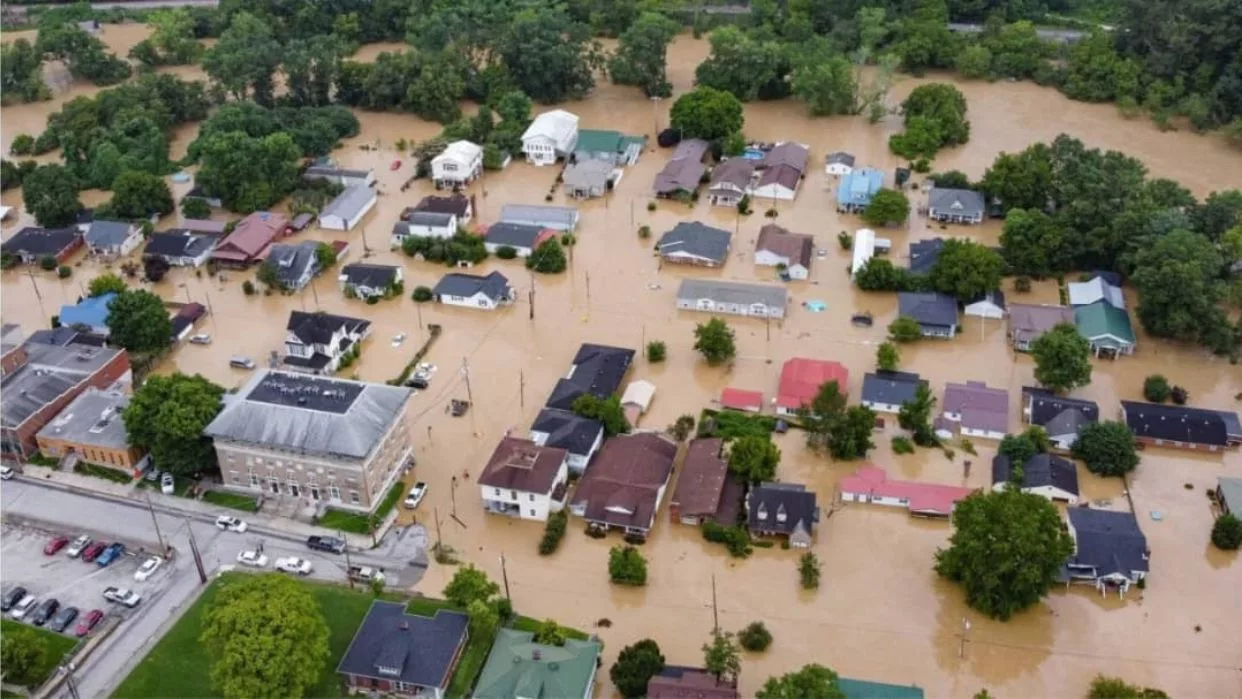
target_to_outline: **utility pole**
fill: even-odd
[[[507,578],[506,559],[503,550],[500,555],[500,561],[502,569],[502,578],[504,586],[506,599],[511,603],[511,597],[509,583]]]
[[[451,478],[451,508],[452,506],[451,515],[452,517],[457,518],[456,509],[455,494],[458,481],[457,476],[453,475]]]
[[[520,405],[524,410],[524,372],[520,370],[519,374],[520,386]]]
[[[43,299],[34,274],[32,269],[28,266],[26,271],[31,281],[39,305],[41,316],[45,318],[48,317],[43,305]]]
[[[158,520],[150,499],[149,491],[144,491],[146,502],[151,515],[158,543],[162,554],[167,556],[168,549],[163,538],[158,524]]]
[[[80,699],[80,695],[73,672],[73,663],[67,663],[59,666],[59,671],[65,675],[65,684],[72,699]]]
[[[432,426],[428,424],[427,428],[427,432],[428,444],[432,444]]]
[[[343,533],[338,530],[337,533],[341,540],[341,541],[345,543],[343,550],[346,560],[347,566],[347,577],[350,588],[354,590],[355,583],[352,575],[349,575],[349,571],[352,567],[352,564],[348,548],[348,542]]]
[[[959,658],[964,658],[964,651],[967,641],[967,635],[971,629],[971,625],[969,621],[965,616],[962,620],[963,626],[963,630],[960,638],[959,653]]]
[[[311,289],[317,311],[320,310],[320,303],[317,294],[317,290],[315,284],[315,280],[313,276],[309,285]]]
[[[530,277],[529,304],[529,319],[534,321],[535,315],[535,280],[533,271],[529,272]]]
[[[474,404],[469,376],[468,359],[463,356],[462,367],[462,372],[464,377],[468,398],[472,408]]]
[[[588,311],[590,307],[590,276],[588,271],[585,275],[586,285],[586,290]]]
[[[371,251],[367,243],[366,234],[366,227],[364,226],[361,230],[361,237],[363,244],[364,253],[364,257],[369,256]]]
[[[442,539],[440,523],[440,518],[438,514],[438,506],[432,509],[435,522],[437,539],[436,546],[436,551],[441,551],[443,546],[442,543]]]
[[[421,333],[423,332],[424,328],[423,320],[421,314],[421,303],[416,303],[415,305],[417,314],[420,331],[420,340],[421,338]]]
[[[713,619],[714,624],[713,629],[713,633],[719,633],[719,628],[718,610],[716,588],[716,578],[714,572],[712,575],[712,597]]]
[[[193,533],[191,520],[187,517],[185,520],[191,553],[199,575],[201,584],[205,584],[209,581],[196,540]]]
[[[634,229],[635,219],[634,205],[635,203],[634,199],[631,198],[630,203],[630,227],[632,231]]]

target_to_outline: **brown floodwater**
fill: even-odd
[[[819,528],[814,548],[824,567],[821,588],[812,594],[798,589],[795,552],[761,549],[742,562],[703,542],[696,530],[661,519],[644,550],[651,580],[642,590],[610,586],[606,570],[607,549],[620,541],[585,538],[577,521],[553,557],[536,555],[540,525],[482,515],[472,483],[501,433],[525,430],[582,341],[639,348],[650,339],[668,343],[668,360],[657,365],[638,358],[630,378],[649,378],[659,389],[641,427],[659,428],[711,404],[726,385],[760,390],[771,399],[782,362],[794,355],[839,360],[851,369],[850,390],[856,395],[896,308],[894,295],[859,292],[848,281],[849,256],[836,243],[837,232],[862,227],[857,217],[837,215],[822,155],[840,148],[889,173],[899,162],[887,152],[887,137],[901,127],[895,115],[874,126],[855,116],[811,120],[795,101],[746,105],[747,135],[760,140],[795,140],[811,145],[812,164],[796,202],[777,202],[778,224],[813,236],[826,257],[815,261],[810,281],[790,283],[791,309],[783,323],[732,319],[739,355],[730,367],[708,368],[693,353],[693,326],[708,316],[674,310],[675,287],[687,275],[773,282],[774,272],[749,262],[768,201],[755,201],[756,213],[740,219],[734,210],[664,202],[648,213],[649,188],[668,153],[650,149],[608,198],[581,204],[582,223],[569,274],[532,279],[518,263],[489,259],[477,271],[502,270],[518,290],[519,303],[495,313],[415,305],[407,296],[370,306],[343,298],[331,273],[297,296],[243,296],[240,283],[251,275],[229,271],[215,279],[180,269],[150,288],[168,300],[209,302],[212,312],[197,329],[215,336],[213,345],[176,348],[156,370],[198,372],[231,388],[247,378],[226,363],[236,353],[262,360],[279,348],[290,309],[320,310],[364,316],[374,323],[360,362],[343,373],[376,382],[396,376],[434,322],[445,329],[425,360],[438,366],[430,388],[414,398],[419,465],[410,476],[431,484],[417,519],[498,581],[503,553],[514,604],[522,613],[592,630],[599,619],[609,664],[622,646],[644,637],[657,638],[669,663],[696,664],[712,626],[713,579],[723,628],[734,630],[761,618],[776,636],[771,650],[743,658],[742,691],[751,695],[767,676],[819,661],[850,677],[924,686],[930,696],[969,696],[985,686],[999,697],[1080,696],[1092,676],[1103,671],[1183,697],[1240,697],[1242,618],[1236,613],[1242,563],[1208,545],[1211,514],[1204,492],[1222,473],[1242,477],[1242,455],[1191,457],[1161,449],[1147,452],[1128,486],[1152,551],[1151,584],[1120,602],[1085,589],[1055,590],[1043,603],[1003,624],[968,611],[959,590],[934,576],[931,557],[952,532],[949,523],[912,520],[900,512],[856,505],[836,510]],[[978,177],[996,155],[1068,132],[1090,146],[1119,149],[1142,160],[1155,175],[1180,181],[1201,197],[1214,189],[1242,187],[1242,167],[1216,136],[1160,132],[1145,120],[1126,121],[1111,106],[1081,104],[1029,83],[960,83],[970,106],[972,141],[942,154],[936,164]],[[332,154],[344,166],[376,169],[380,201],[353,233],[310,230],[299,237],[350,242],[348,258],[403,265],[407,290],[434,283],[447,269],[388,251],[387,234],[399,211],[432,191],[426,180],[400,191],[413,168],[393,144],[432,137],[441,127],[404,114],[359,113],[363,131]],[[1136,356],[1096,363],[1093,383],[1081,391],[1112,415],[1120,400],[1140,397],[1143,376],[1159,372],[1188,389],[1196,406],[1236,409],[1242,370],[1199,349],[1150,339],[1140,334]],[[971,319],[953,342],[924,342],[902,348],[902,366],[929,378],[938,395],[946,381],[982,380],[1011,391],[1011,428],[1020,426],[1019,388],[1033,382],[1033,361],[1009,351],[1002,321]],[[3,320],[41,328],[62,303],[73,303],[101,265],[79,258],[71,280],[25,269],[3,273]],[[721,271],[662,266],[635,229],[648,224],[656,235],[689,217],[736,231],[733,258]],[[986,487],[996,445],[977,440],[977,455],[924,450],[901,457],[890,452],[891,425],[869,459],[897,477]],[[667,125],[670,101],[650,102],[633,89],[602,84],[588,99],[562,106],[580,116],[582,128],[611,128],[651,135]],[[479,219],[490,223],[504,203],[543,203],[557,170],[517,163],[474,184]],[[808,483],[828,511],[837,481],[857,466],[808,453],[796,433],[777,437],[783,455],[779,478]],[[999,224],[943,230],[916,216],[908,225],[883,231],[900,263],[911,240],[950,234],[995,244]],[[678,92],[691,88],[694,66],[707,54],[707,44],[682,35],[669,50],[670,77]],[[2,109],[4,147],[17,132],[38,132],[65,93],[52,102]],[[1128,509],[1124,483],[1083,473],[1083,493],[1100,506]],[[434,564],[417,591],[436,595],[454,571]],[[1056,287],[1044,282],[1011,301],[1057,302]],[[475,407],[461,419],[445,414],[447,400],[471,397]],[[137,41],[138,28],[108,26],[108,43]],[[875,328],[855,328],[848,319],[858,309],[874,313]],[[175,134],[173,154],[180,154],[195,134],[192,125]],[[903,79],[888,100],[893,105],[922,80]],[[392,45],[364,47],[357,56],[367,61]],[[5,223],[5,237],[29,219],[24,214]],[[828,310],[811,314],[801,304],[823,300]],[[20,191],[9,191],[2,201],[20,208]],[[107,199],[104,192],[86,192],[88,204]],[[91,94],[91,86],[73,85],[68,94]],[[193,67],[171,69],[187,77],[202,75]],[[409,336],[399,348],[390,341],[398,332]],[[963,646],[963,618],[973,624]],[[527,292],[535,288],[533,321]]]

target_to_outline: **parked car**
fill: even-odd
[[[248,524],[238,518],[227,515],[221,515],[216,519],[215,523],[218,528],[231,532],[244,533],[248,528]]]
[[[191,335],[188,341],[192,344],[201,345],[209,345],[212,341],[211,335],[203,333]]]
[[[105,542],[97,541],[88,545],[82,552],[80,558],[86,562],[94,562],[103,552],[109,545]]]
[[[31,615],[31,622],[36,626],[44,626],[58,610],[60,606],[59,601],[54,598],[50,598],[43,601]]]
[[[53,555],[69,544],[69,539],[64,536],[55,536],[44,546],[43,553],[46,555]]]
[[[84,535],[78,537],[72,542],[70,544],[66,552],[69,557],[75,558],[81,555],[86,548],[92,543],[91,537]]]
[[[341,554],[345,551],[346,543],[344,540],[335,537],[321,536],[315,536],[308,537],[307,542],[308,548],[319,551]]]
[[[0,611],[7,612],[13,609],[17,603],[27,596],[28,590],[21,586],[16,586],[9,589],[0,599]]]
[[[350,566],[347,571],[348,578],[357,582],[369,583],[375,580],[383,581],[385,577],[382,571],[368,566]]]
[[[105,616],[103,610],[95,609],[87,613],[78,623],[75,630],[75,635],[80,638],[86,636]]]
[[[106,567],[112,563],[124,553],[125,548],[123,544],[119,542],[115,542],[107,547],[99,556],[95,563],[101,567]]]
[[[151,577],[159,568],[164,560],[157,556],[152,556],[145,561],[134,574],[135,581],[145,581]]]
[[[233,356],[229,361],[230,366],[234,368],[238,368],[247,370],[251,370],[255,368],[255,364],[253,360],[248,357],[242,356]]]
[[[312,564],[307,560],[296,557],[284,557],[276,559],[274,566],[276,569],[285,572],[293,573],[304,576],[308,575],[312,572],[313,568]]]
[[[404,502],[404,507],[408,509],[412,509],[416,508],[424,497],[428,487],[426,483],[420,481],[415,483],[409,492]]]
[[[13,478],[15,474],[14,469],[6,465],[4,466],[0,466],[0,480],[9,480]]]
[[[161,491],[168,496],[174,494],[176,485],[174,476],[169,472],[163,472],[160,477],[160,481]]]
[[[266,567],[268,560],[267,556],[255,550],[243,550],[238,554],[236,559],[238,563],[246,566],[258,568]]]
[[[111,586],[104,589],[103,596],[108,600],[115,603],[122,604],[133,609],[141,602],[141,596],[135,592],[126,588],[120,588]]]
[[[57,632],[64,632],[77,618],[79,614],[79,609],[75,607],[67,607],[60,610],[52,617],[48,623],[48,628]]]
[[[10,612],[10,616],[14,619],[22,619],[26,617],[36,605],[37,601],[36,597],[30,594],[26,594],[15,604]]]

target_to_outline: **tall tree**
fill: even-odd
[[[756,484],[774,479],[781,455],[779,448],[765,435],[746,435],[734,439],[729,446],[727,460],[730,471],[751,484]]]
[[[1223,289],[1220,283],[1224,262],[1216,246],[1205,236],[1183,230],[1171,232],[1138,251],[1134,260],[1133,282],[1139,293],[1138,318],[1150,335],[1189,341],[1200,340],[1228,322],[1219,305]]]
[[[1035,360],[1035,378],[1041,385],[1058,392],[1065,392],[1090,383],[1092,371],[1090,360],[1090,344],[1077,330],[1075,326],[1064,323],[1059,324],[1036,339],[1031,346],[1031,352]]]
[[[616,84],[639,86],[647,97],[669,97],[673,88],[666,77],[666,57],[668,45],[679,30],[678,24],[660,13],[645,12],[621,34],[617,49],[609,64],[609,73]]]
[[[665,660],[657,643],[650,639],[643,639],[622,649],[610,671],[610,678],[622,696],[628,699],[636,699],[646,695],[649,680],[664,668]]]
[[[789,67],[782,54],[781,47],[774,42],[756,40],[733,25],[727,25],[712,32],[709,38],[712,53],[696,68],[696,85],[728,92],[743,102],[764,98],[782,97],[788,94],[787,89],[776,89],[775,84],[784,82]]]
[[[1037,143],[1017,154],[1001,153],[986,171],[980,183],[983,190],[990,196],[997,199],[1006,211],[1014,208],[1040,210],[1048,208],[1053,194],[1054,172],[1051,152],[1046,144]]]
[[[0,663],[4,668],[4,677],[7,682],[15,684],[33,684],[41,680],[33,676],[45,664],[48,645],[39,635],[36,629],[22,625],[14,624],[12,628],[6,631],[0,638]]]
[[[757,699],[846,699],[846,695],[839,687],[837,673],[826,667],[816,664],[804,665],[799,670],[777,677],[770,677],[756,694]]]
[[[911,431],[916,444],[926,447],[935,446],[938,442],[931,424],[931,416],[937,401],[926,383],[919,383],[914,399],[906,402],[901,405],[898,418],[900,427]]]
[[[1057,272],[1067,271],[1071,265],[1071,254],[1066,241],[1066,233],[1057,221],[1038,210],[1014,208],[1008,211],[1000,238],[1002,254],[1011,271],[1016,274],[1042,278]]]
[[[889,189],[880,189],[874,196],[862,213],[862,217],[867,223],[877,226],[887,226],[902,223],[908,218],[910,207],[909,202],[905,194],[901,191]]]
[[[176,373],[170,376],[150,375],[136,392],[122,415],[126,427],[128,443],[149,452],[157,468],[189,477],[211,467],[215,459],[212,441],[203,435],[203,431],[222,409],[223,388],[198,375],[190,376]]]
[[[299,164],[302,152],[287,133],[276,133],[260,138],[253,138],[242,132],[235,131],[211,135],[201,146],[201,166],[195,178],[206,192],[220,197],[226,208],[241,213],[247,213],[269,207],[291,192],[298,182]]]
[[[594,86],[593,71],[602,66],[602,53],[597,43],[590,39],[587,27],[570,19],[562,10],[549,7],[534,6],[519,12],[495,41],[496,54],[506,67],[515,84],[530,97],[538,102],[551,103],[584,97]]]
[[[465,609],[469,607],[471,603],[476,601],[489,602],[498,594],[500,589],[498,585],[489,579],[486,573],[470,564],[457,570],[452,579],[443,591],[444,597],[457,607]]]
[[[281,61],[282,48],[276,40],[270,25],[244,10],[233,16],[227,29],[220,37],[217,43],[205,52],[202,64],[207,74],[237,99],[245,99],[249,93],[259,105],[270,106],[274,103],[274,75]]]
[[[318,682],[323,665],[330,657],[328,626],[317,603],[306,587],[292,578],[274,573],[254,576],[240,576],[222,582],[218,593],[204,614],[201,641],[212,660],[211,675],[213,685],[227,699],[277,699],[282,697],[301,696]]]
[[[117,295],[108,306],[107,325],[109,329],[109,341],[134,353],[152,353],[161,351],[169,346],[172,329],[168,314],[160,297],[146,290],[128,290]]]
[[[42,77],[43,55],[26,39],[22,38],[2,45],[0,49],[0,100],[6,105],[19,101],[30,102],[50,99],[51,91]]]
[[[814,61],[805,61],[795,69],[792,75],[792,89],[794,94],[805,101],[812,116],[838,115],[855,113],[857,109],[859,89],[853,65],[845,57],[837,55]]]
[[[736,353],[736,349],[733,330],[722,320],[718,318],[712,318],[705,323],[697,324],[694,333],[696,340],[693,348],[701,354],[709,365],[717,365],[732,359]]]
[[[939,574],[961,585],[965,591],[967,604],[988,616],[1002,620],[1037,603],[1054,584],[1064,563],[1074,550],[1074,545],[1055,507],[1043,497],[1008,488],[1000,492],[972,495],[957,504],[952,517],[954,529],[947,548],[936,552],[936,569]]]
[[[136,170],[127,170],[116,177],[112,184],[113,196],[111,203],[112,212],[117,216],[126,219],[145,219],[153,214],[166,215],[172,212],[175,207],[170,189],[162,178],[147,172]]]
[[[744,123],[742,105],[734,95],[724,91],[705,86],[701,86],[678,97],[670,111],[670,126],[679,131],[682,138],[700,138],[708,140],[717,140],[741,131]]]
[[[77,180],[73,173],[63,166],[54,164],[39,165],[22,179],[23,191],[23,202],[27,211],[33,215],[40,226],[54,228],[71,225],[76,219],[77,214],[83,207],[78,195]]]
[[[945,242],[935,266],[930,270],[929,281],[934,289],[947,295],[953,296],[962,302],[970,302],[998,288],[1004,271],[1004,262],[999,254],[989,248],[972,241],[951,239]]]
[[[1125,423],[1117,421],[1104,421],[1089,424],[1082,427],[1072,447],[1075,458],[1081,459],[1092,473],[1103,476],[1123,476],[1136,468],[1140,460],[1134,435]]]
[[[735,682],[740,673],[740,653],[732,633],[714,630],[711,642],[703,645],[704,665],[708,673],[712,674],[718,682],[727,677],[729,682]]]

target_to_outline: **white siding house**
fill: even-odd
[[[351,230],[376,203],[377,197],[375,190],[368,186],[354,185],[348,187],[322,210],[319,215],[319,226],[326,229],[345,231]]]
[[[142,242],[143,238],[140,227],[136,224],[126,222],[95,220],[89,224],[84,235],[86,245],[91,254],[109,257],[118,257],[127,255],[137,248]]]
[[[402,221],[398,221],[393,227],[390,245],[394,249],[400,247],[406,237],[424,237],[451,238],[458,231],[458,218],[452,214],[421,212],[414,212]]]
[[[481,498],[486,512],[529,520],[546,521],[550,513],[563,510],[568,481],[568,461],[565,449],[545,447],[528,440],[505,436],[496,447],[478,480]]]
[[[873,230],[864,228],[857,231],[854,236],[852,243],[852,257],[851,276],[856,275],[861,268],[875,255],[876,234]]]
[[[559,159],[565,158],[574,151],[578,136],[578,117],[570,112],[557,109],[537,115],[522,136],[522,149],[529,162],[537,166],[553,164]]]
[[[514,299],[514,292],[506,277],[498,272],[493,272],[486,276],[481,276],[457,273],[446,274],[432,290],[435,299],[439,303],[476,309],[494,310],[501,306],[510,304]]]
[[[437,188],[467,184],[479,176],[483,168],[483,148],[469,141],[461,140],[449,144],[443,152],[432,159],[432,177]]]

